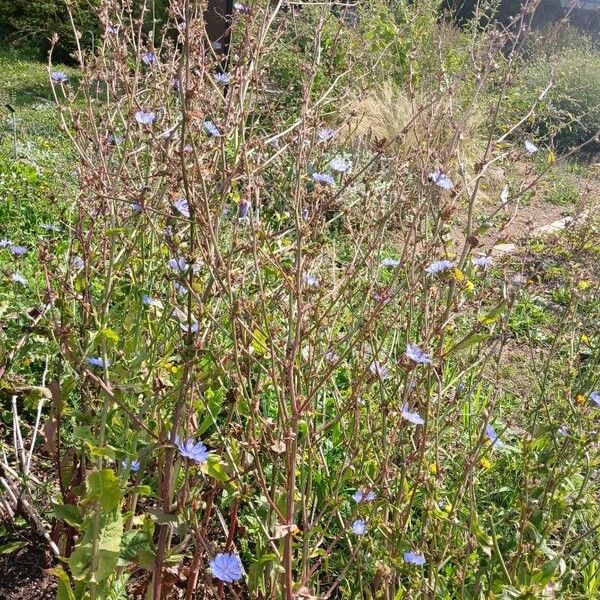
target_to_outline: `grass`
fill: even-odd
[[[59,126],[59,121],[49,83],[47,67],[27,51],[0,48],[0,199],[0,238],[10,238],[14,243],[36,246],[41,234],[52,235],[40,227],[44,224],[57,224],[66,219],[65,212],[69,210],[71,195],[74,189],[73,165],[72,161],[74,154]],[[28,273],[34,271],[35,257],[30,254],[19,260],[18,268]],[[3,264],[6,269],[15,267],[7,259],[5,249]],[[77,73],[73,68],[57,66],[73,76]],[[14,114],[6,108],[7,103],[13,108]],[[16,148],[13,128],[16,124]]]
[[[0,47],[0,150],[5,157],[14,157],[13,128],[13,114],[16,123],[17,157],[43,168],[53,168],[61,172],[65,165],[64,160],[72,154],[60,132],[58,116],[54,108],[54,100],[51,91],[47,66],[42,63],[33,55],[25,51]],[[57,64],[56,68],[76,78],[76,69]],[[14,114],[6,107],[7,103],[15,110]]]

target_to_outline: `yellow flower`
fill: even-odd
[[[582,290],[586,290],[587,289],[591,286],[591,282],[589,280],[583,279],[579,281],[577,285],[578,289]]]
[[[466,281],[466,277],[462,271],[456,267],[454,267],[452,271],[454,279],[460,282]]]
[[[579,394],[576,398],[576,402],[579,404],[582,404],[586,402],[586,399],[584,395]]]
[[[487,469],[491,468],[492,464],[486,457],[480,459],[479,463],[482,468]]]
[[[587,345],[590,345],[590,339],[587,335],[583,334],[582,336],[581,334],[581,342]]]
[[[434,475],[437,474],[438,470],[436,463],[431,463],[429,466],[429,472]]]

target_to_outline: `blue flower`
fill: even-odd
[[[325,353],[325,360],[330,363],[335,363],[339,361],[340,359],[339,355],[334,351],[330,350]]]
[[[489,439],[492,444],[492,446],[502,447],[504,445],[503,444],[499,437],[492,426],[488,424],[485,429],[485,433],[486,435]]]
[[[215,557],[209,564],[211,573],[214,577],[224,582],[230,583],[238,580],[242,578],[243,567],[239,556],[233,553],[218,553]]]
[[[490,266],[493,262],[493,260],[491,256],[484,256],[480,257],[475,257],[470,260],[472,260],[472,264],[478,267],[486,268],[486,267]]]
[[[525,149],[528,154],[532,154],[536,153],[539,149],[535,144],[528,140],[527,139],[524,143],[524,145]]]
[[[68,82],[68,77],[64,72],[60,71],[52,72],[50,77],[53,82],[58,83],[64,83]]]
[[[387,379],[389,376],[389,371],[388,367],[374,360],[370,365],[369,369],[373,375],[381,378],[382,379]]]
[[[367,529],[366,521],[363,519],[358,519],[353,522],[353,523],[351,528],[353,533],[357,535],[361,536],[365,534]]]
[[[221,42],[217,41],[213,41],[212,43],[211,41],[211,45],[214,50],[221,50],[222,48],[223,47]]]
[[[408,564],[419,566],[423,566],[426,562],[425,558],[421,555],[411,551],[404,553],[404,561]]]
[[[129,470],[133,472],[138,472],[140,469],[140,461],[138,460],[132,460],[128,458],[121,462],[122,467],[127,470]]]
[[[313,180],[317,183],[324,185],[331,186],[335,186],[335,182],[332,176],[328,174],[316,172],[312,174]]]
[[[327,141],[331,139],[336,136],[336,132],[334,129],[330,128],[321,128],[318,132],[318,136],[321,141]]]
[[[193,438],[190,438],[182,442],[177,435],[175,443],[182,457],[183,457],[201,464],[206,463],[210,454],[206,447],[201,441],[195,442]]]
[[[84,268],[84,261],[82,257],[78,256],[73,256],[71,259],[71,265],[74,269],[79,270]]]
[[[319,284],[319,278],[314,275],[310,273],[306,273],[303,275],[303,279],[306,284],[307,285],[311,287],[317,287]]]
[[[105,33],[108,34],[114,34],[116,33],[116,29],[111,26],[112,25],[107,25],[105,29]]]
[[[600,391],[592,391],[589,396],[590,400],[595,403],[599,408],[600,406]]]
[[[142,298],[142,301],[144,305],[161,308],[163,307],[161,300],[155,299],[146,294],[144,294]]]
[[[87,363],[91,366],[102,368],[105,366],[105,364],[104,360],[100,357],[90,357],[88,358],[87,359]],[[108,367],[110,366],[110,362],[106,361],[106,366]]]
[[[3,239],[1,240],[0,241],[0,248],[3,248],[11,246],[13,244],[12,241],[11,241],[7,239]]]
[[[418,364],[431,364],[431,356],[425,352],[415,344],[410,343],[406,345],[406,355],[409,359]]]
[[[352,163],[348,160],[343,157],[337,156],[329,162],[329,167],[335,171],[342,173],[348,172],[352,167]]]
[[[143,54],[142,53],[141,59],[144,63],[148,65],[152,65],[155,61],[155,54],[149,51]]]
[[[212,121],[208,120],[203,122],[203,126],[206,131],[211,135],[215,137],[217,137],[221,136],[221,134],[219,130],[215,124]]]
[[[230,78],[229,74],[225,73],[218,73],[214,75],[214,78],[217,83],[221,85],[226,85],[230,82]]]
[[[186,218],[190,217],[189,205],[187,199],[183,198],[179,198],[179,199],[175,201],[174,206],[176,210]]]
[[[154,112],[149,112],[139,111],[135,113],[135,119],[139,124],[144,125],[150,125],[155,121],[156,116]]]
[[[184,285],[177,282],[175,282],[175,288],[178,294],[186,294],[189,292],[188,288]]]
[[[423,425],[425,421],[418,413],[414,412],[410,412],[405,405],[402,409],[401,413],[402,417],[411,423],[415,425]]]
[[[437,169],[429,175],[429,179],[436,185],[441,188],[446,190],[450,190],[454,188],[454,184],[452,180],[441,171],[442,170]]]
[[[388,257],[383,259],[382,258],[381,265],[387,267],[394,268],[400,265],[401,261],[398,259],[396,259]]]
[[[238,218],[241,219],[248,219],[249,217],[250,203],[247,199],[243,199],[240,203],[238,213]]]
[[[17,272],[16,272],[11,275],[12,282],[18,283],[22,285],[26,285],[28,283],[27,282],[26,278],[19,273]]]
[[[9,249],[11,253],[17,256],[21,256],[27,252],[27,248],[23,246],[17,245],[10,245]]]
[[[455,266],[454,262],[445,259],[443,260],[435,261],[424,270],[430,274],[436,274],[451,269]]]
[[[235,9],[236,10],[242,13],[246,13],[249,12],[249,8],[245,5],[239,2],[237,2],[233,5]]]
[[[373,501],[376,497],[375,491],[368,491],[368,492],[361,490],[356,490],[352,496],[353,500],[357,503],[368,502]]]
[[[136,202],[132,202],[131,204],[130,202],[130,207],[134,213],[137,213],[141,211],[142,210],[142,206],[140,203]]]
[[[177,258],[169,259],[167,263],[168,267],[174,270],[178,270],[181,272],[187,271],[188,263],[184,257],[179,257]]]
[[[107,144],[117,146],[122,144],[124,140],[125,139],[121,136],[114,135],[113,133],[110,133],[106,136]]]
[[[184,323],[180,324],[182,330],[186,332],[193,333],[197,333],[199,329],[199,324],[195,321],[190,324]]]
[[[57,232],[61,232],[62,230],[63,229],[59,226],[54,224],[41,224],[41,228],[47,231]]]

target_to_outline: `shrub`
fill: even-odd
[[[600,131],[600,53],[582,32],[575,33],[569,28],[563,33],[552,27],[528,48],[528,57],[514,85],[509,92],[507,119],[512,120],[519,113],[523,116],[550,82],[554,83],[538,106],[534,114],[524,126],[531,135],[550,140],[561,150],[580,144],[588,140]]]
[[[435,86],[438,78],[462,72],[469,56],[470,37],[449,24],[437,21],[439,2],[431,0],[410,8],[403,4],[393,5],[377,0],[354,7],[351,20],[347,14],[338,15],[306,6],[292,12],[294,18],[290,20],[288,13],[279,14],[277,35],[272,50],[265,56],[266,68],[275,88],[269,98],[284,110],[296,111],[302,98],[298,69],[310,67],[316,70],[311,92],[316,98],[327,89],[334,80],[338,82],[336,89],[373,96],[373,89],[384,88],[389,82],[395,87],[403,86],[410,78],[416,87],[428,90]],[[320,50],[315,51],[315,30],[319,31]],[[334,104],[345,107],[345,98],[339,98]]]
[[[0,0],[0,13],[3,17],[3,23],[6,30],[6,39],[15,44],[26,45],[36,48],[44,58],[50,46],[50,39],[54,33],[58,34],[60,42],[56,48],[56,54],[57,60],[68,61],[72,60],[71,54],[75,51],[76,46],[75,37],[70,21],[66,2],[62,0],[41,0],[33,2],[29,0]],[[73,15],[78,28],[82,35],[81,41],[84,46],[91,48],[93,37],[97,37],[100,30],[96,10],[100,4],[100,0],[81,0],[73,3]]]
[[[2,20],[0,27],[5,40],[15,45],[25,45],[35,49],[44,60],[50,47],[50,39],[55,32],[60,38],[54,49],[55,60],[71,63],[77,46],[75,34],[69,16],[69,8],[80,36],[80,43],[85,49],[92,50],[102,31],[98,16],[102,0],[0,0],[0,13]],[[153,19],[165,20],[168,0],[154,0],[144,15],[148,29],[152,26]],[[132,5],[133,11],[137,13],[144,0],[133,0]]]

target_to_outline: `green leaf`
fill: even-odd
[[[493,222],[489,221],[487,221],[480,225],[477,229],[473,231],[472,235],[476,236],[485,234],[488,230],[494,226]]]
[[[119,509],[112,512],[101,514],[99,518],[98,543],[98,566],[95,578],[99,584],[113,574],[118,562],[123,529],[123,519]],[[86,579],[91,575],[92,555],[94,531],[94,515],[84,521],[84,536],[67,561],[74,579]]]
[[[133,493],[137,493],[141,496],[151,496],[153,492],[151,487],[147,485],[139,485],[134,487],[129,490]]]
[[[5,554],[10,554],[16,552],[21,549],[27,546],[27,542],[23,541],[15,541],[13,542],[9,542],[0,546],[0,555]]]
[[[173,553],[174,554],[170,554],[165,557],[165,564],[168,565],[172,566],[179,565],[182,563],[185,558],[185,554]]]
[[[565,567],[564,562],[561,555],[557,555],[543,565],[540,574],[536,576],[536,580],[539,585],[547,585],[554,576],[558,568],[559,572],[564,572]]]
[[[480,322],[484,324],[491,324],[498,320],[501,316],[505,313],[508,306],[508,302],[504,299],[502,302],[486,315],[480,318]]]
[[[100,447],[92,443],[86,442],[91,456],[99,456],[110,459],[115,459],[116,453],[115,455],[115,450],[110,447],[111,446]]]
[[[93,434],[92,434],[90,426],[76,426],[73,430],[73,436],[77,439],[85,442],[90,444],[97,445],[97,441]]]
[[[209,476],[224,484],[225,488],[230,492],[235,491],[236,487],[229,474],[225,470],[225,465],[221,462],[219,457],[215,455],[210,455],[206,464],[203,468]]]
[[[69,565],[72,574],[75,579],[82,579],[86,578],[89,572],[92,548],[92,544],[86,544],[80,543],[73,551],[67,561]]]
[[[197,430],[197,434],[201,435],[214,424],[215,421],[221,411],[224,401],[224,394],[221,389],[217,390],[208,390],[205,394],[207,401],[204,410],[206,413],[200,425]]]
[[[131,596],[128,592],[128,583],[130,579],[130,573],[122,573],[100,585],[98,589],[99,597],[105,600],[130,600]]]
[[[250,593],[263,592],[266,590],[265,583],[265,574],[269,572],[267,567],[278,564],[277,555],[270,553],[259,555],[258,557],[251,565],[248,571],[248,585]]]
[[[114,227],[116,228],[111,228],[106,231],[106,234],[110,236],[116,236],[126,231],[125,228],[121,227]]]
[[[145,568],[149,565],[152,565],[154,561],[154,546],[152,538],[148,531],[143,529],[138,529],[126,533],[123,537],[119,562],[123,566],[127,565],[133,562],[139,564]]]
[[[253,335],[253,339],[251,343],[251,347],[254,352],[260,356],[265,356],[267,353],[267,347],[266,342],[267,338],[265,334],[261,331],[259,329],[255,329],[252,334]]]
[[[78,528],[83,524],[83,519],[79,507],[69,504],[52,504],[52,510],[55,516],[59,519],[74,527]]]
[[[105,328],[100,331],[99,336],[100,338],[105,340],[112,345],[116,345],[119,341],[119,336],[113,329],[109,328]]]
[[[490,334],[484,333],[472,333],[459,342],[449,350],[447,354],[468,349],[470,347],[488,339]]]
[[[155,553],[145,550],[141,550],[138,555],[137,559],[140,566],[146,570],[152,572],[154,568],[155,564]]]
[[[102,507],[106,512],[114,510],[118,508],[122,498],[122,494],[116,474],[110,469],[104,469],[99,471],[94,471],[88,474],[87,479],[87,490],[86,503],[99,502]]]
[[[59,568],[53,568],[48,570],[49,573],[57,577],[58,579],[57,591],[56,600],[76,600],[76,597],[72,589],[70,580],[66,572],[62,568],[58,567]]]
[[[154,517],[156,521],[159,525],[170,524],[175,524],[179,522],[179,516],[176,514],[169,514],[159,509],[154,507],[147,508],[148,513]]]

